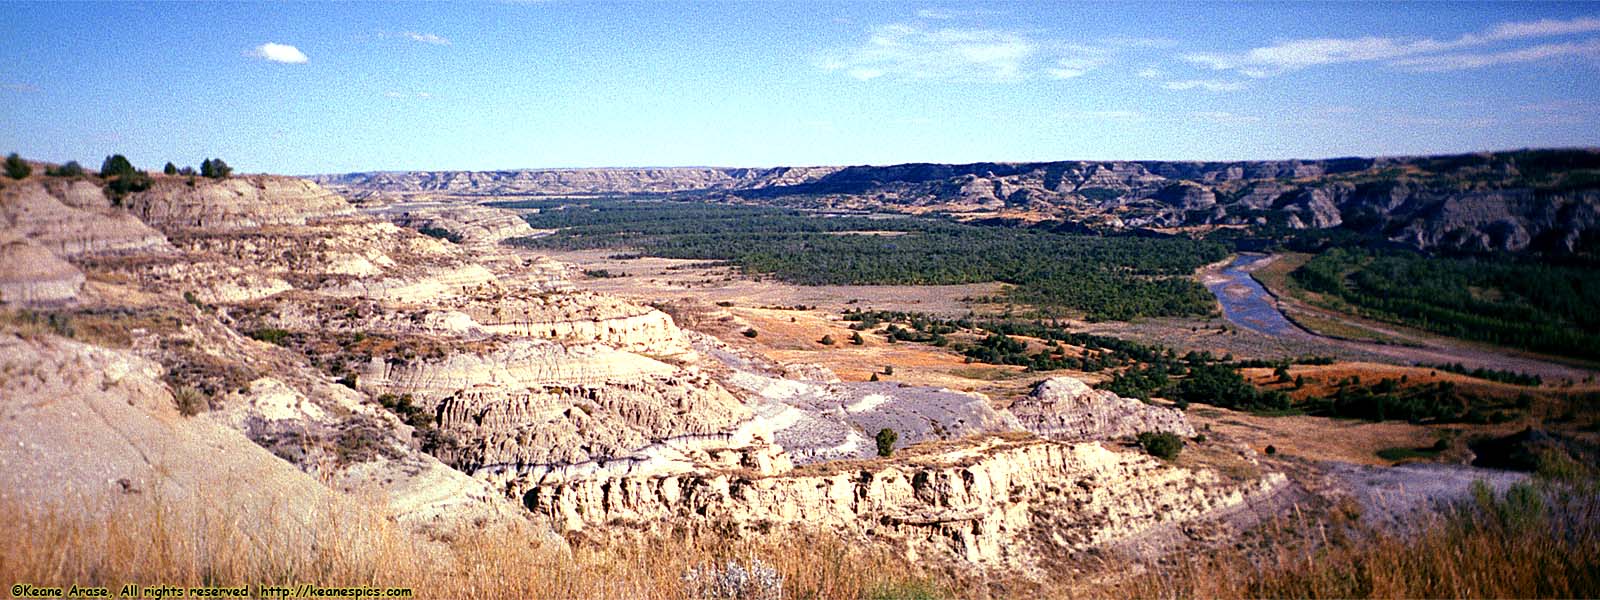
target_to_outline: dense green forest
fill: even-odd
[[[939,285],[999,281],[1016,286],[1006,300],[1041,307],[1075,310],[1092,320],[1124,320],[1137,317],[1206,314],[1215,307],[1212,296],[1189,276],[1199,266],[1225,258],[1228,250],[1221,244],[1196,240],[1090,236],[968,225],[926,218],[824,215],[779,208],[676,202],[598,199],[512,203],[503,206],[540,209],[524,217],[534,228],[559,230],[553,235],[515,240],[523,246],[552,249],[631,248],[645,255],[681,259],[727,261],[750,273],[769,273],[785,281],[806,285],[867,284]]]
[[[1337,296],[1365,315],[1452,336],[1560,355],[1596,360],[1600,354],[1600,270],[1541,264],[1504,258],[1470,259],[1426,256],[1402,251],[1389,252],[1336,248],[1319,255],[1291,275],[1309,290]]]

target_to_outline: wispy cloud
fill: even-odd
[[[308,62],[308,57],[300,50],[294,46],[269,42],[256,47],[247,53],[247,55],[272,62],[291,64],[303,64]]]
[[[1086,46],[1071,45],[1064,48],[1070,52],[1070,56],[1058,59],[1053,67],[1045,69],[1045,73],[1049,76],[1056,79],[1067,79],[1081,76],[1093,69],[1102,66],[1108,62],[1103,50]]]
[[[1413,39],[1373,36],[1354,38],[1316,38],[1287,40],[1241,52],[1194,52],[1179,57],[1190,63],[1218,70],[1234,71],[1246,76],[1259,78],[1322,65],[1365,62],[1381,62],[1397,68],[1416,71],[1440,71],[1475,68],[1519,62],[1528,62],[1575,55],[1595,56],[1600,53],[1600,39],[1578,43],[1545,44],[1478,53],[1466,53],[1469,49],[1547,37],[1600,32],[1600,18],[1580,17],[1569,20],[1545,20],[1501,23],[1481,32],[1465,34],[1452,40]]]
[[[1436,72],[1472,69],[1498,65],[1541,61],[1568,56],[1595,58],[1600,58],[1600,39],[1591,39],[1581,42],[1571,42],[1537,45],[1518,49],[1484,53],[1456,53],[1409,58],[1393,61],[1390,65],[1410,70],[1428,72]]]
[[[816,63],[822,68],[860,80],[878,79],[966,81],[987,82],[1015,82],[1037,77],[1068,79],[1079,77],[1110,62],[1113,49],[1033,37],[1025,33],[994,29],[948,27],[930,28],[912,24],[890,24],[872,28],[865,43],[855,47],[839,49],[823,54]]]
[[[1163,77],[1164,73],[1160,70],[1155,68],[1144,68],[1137,72],[1136,75],[1141,78],[1150,79],[1157,79]]]
[[[427,99],[432,97],[432,94],[428,92],[410,92],[392,91],[392,90],[384,93],[385,97],[393,99],[408,99],[412,98]]]
[[[977,8],[956,9],[948,8],[927,8],[916,11],[917,18],[936,20],[949,20],[1003,14],[1003,11],[993,9]]]
[[[1017,81],[1026,77],[1026,69],[1039,50],[1039,44],[1018,34],[995,30],[950,28],[927,30],[911,25],[896,24],[876,27],[863,46],[825,56],[819,61],[820,67],[831,72],[841,72],[856,79],[867,80],[888,76],[901,79],[922,80]]]
[[[32,84],[11,82],[7,83],[0,83],[0,90],[22,93],[36,93],[42,91],[38,86]]]
[[[1164,49],[1173,48],[1179,45],[1178,41],[1167,38],[1143,37],[1111,37],[1100,40],[1108,45],[1128,48],[1151,49]]]
[[[451,45],[451,40],[433,33],[426,33],[411,31],[405,31],[398,35],[416,42],[437,45]]]
[[[1163,88],[1171,90],[1201,90],[1215,92],[1237,91],[1245,87],[1244,82],[1213,80],[1181,80],[1179,81],[1167,81],[1162,84]]]

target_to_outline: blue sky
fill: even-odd
[[[1457,152],[1528,147],[1600,145],[1600,4],[1333,3],[1233,4],[670,2],[550,2],[421,4],[0,3],[0,152],[95,165],[107,154],[121,151],[143,168],[219,155],[241,171],[303,174],[371,170],[705,165],[744,166],[1104,159],[1229,160]]]

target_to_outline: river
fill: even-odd
[[[1278,308],[1275,298],[1258,282],[1250,275],[1251,271],[1271,260],[1271,256],[1263,254],[1241,254],[1222,270],[1203,279],[1205,285],[1222,305],[1224,315],[1228,321],[1245,328],[1272,336],[1300,335],[1306,333],[1286,318]]]

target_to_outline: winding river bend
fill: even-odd
[[[1578,381],[1597,373],[1586,366],[1569,365],[1507,349],[1495,348],[1434,336],[1424,336],[1387,329],[1374,329],[1399,342],[1389,344],[1327,337],[1305,330],[1287,318],[1279,308],[1278,300],[1251,276],[1251,272],[1271,262],[1275,256],[1255,253],[1242,253],[1221,269],[1209,268],[1201,274],[1201,281],[1218,300],[1227,321],[1239,327],[1279,339],[1294,339],[1320,344],[1325,348],[1339,348],[1364,354],[1371,359],[1402,364],[1433,364],[1460,363],[1471,368],[1505,369],[1539,375],[1548,379],[1564,379]]]
[[[1226,319],[1239,326],[1271,336],[1284,336],[1307,335],[1305,331],[1290,321],[1277,307],[1276,299],[1258,282],[1251,276],[1250,272],[1270,261],[1272,256],[1263,254],[1241,254],[1222,270],[1203,279],[1204,284],[1220,302]]]

